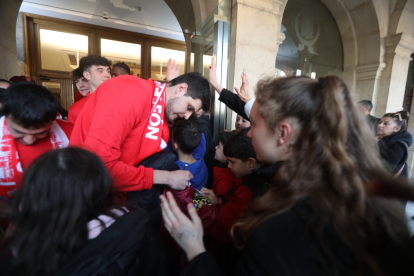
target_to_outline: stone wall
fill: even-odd
[[[0,3],[0,28],[1,32],[0,47],[0,78],[8,79],[13,76],[19,74],[18,65],[18,61],[16,43],[16,22],[19,10],[22,0],[2,0]]]

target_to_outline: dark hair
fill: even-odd
[[[2,103],[6,92],[6,89],[2,88],[0,88],[0,103]]]
[[[114,67],[119,67],[126,71],[128,74],[128,75],[132,74],[130,72],[130,67],[124,63],[116,63],[112,65],[112,69]]]
[[[365,107],[369,107],[369,111],[370,113],[373,107],[373,105],[371,101],[367,100],[364,100],[357,102]]]
[[[224,145],[223,154],[227,157],[235,158],[240,159],[244,162],[248,160],[248,158],[252,158],[256,159],[256,153],[254,150],[252,143],[252,139],[247,136],[247,134],[250,130],[250,126],[249,128],[244,128],[232,135],[227,141]]]
[[[185,95],[193,98],[194,99],[200,99],[202,102],[202,109],[207,112],[210,107],[210,88],[208,80],[201,75],[200,73],[196,72],[190,72],[192,73],[187,73],[180,76],[168,82],[169,87],[175,86],[182,83],[186,83],[188,86],[187,92]]]
[[[358,110],[348,89],[343,81],[335,76],[326,76],[320,82],[304,77],[292,77],[262,80],[258,83],[256,103],[259,113],[264,120],[268,131],[275,133],[276,128],[283,120],[290,119],[295,122],[297,129],[293,143],[289,148],[289,156],[277,172],[267,192],[258,200],[253,201],[245,218],[234,225],[234,237],[238,247],[244,247],[246,240],[255,228],[269,218],[289,210],[301,199],[306,198],[313,202],[311,207],[317,216],[318,230],[308,228],[304,231],[315,231],[325,254],[320,257],[323,263],[332,263],[335,269],[337,261],[324,245],[323,227],[329,222],[334,232],[354,256],[356,275],[384,275],[387,265],[383,258],[383,250],[372,250],[383,244],[385,236],[387,243],[398,245],[400,249],[408,250],[410,242],[404,214],[399,202],[369,195],[365,191],[366,184],[377,179],[387,179],[391,182],[396,181],[387,171],[380,159],[377,147],[370,131],[366,128],[363,116]]]
[[[230,137],[235,133],[232,132],[224,131],[220,133],[219,133],[218,137],[220,143],[221,142],[223,146],[224,146]]]
[[[171,131],[172,131],[172,138],[174,143],[176,143],[179,148],[183,153],[187,154],[191,154],[199,145],[201,141],[201,132],[200,128],[196,123],[191,120],[188,120],[179,118],[179,119],[174,120]]]
[[[407,130],[407,123],[409,116],[409,112],[403,110],[395,113],[388,113],[384,114],[383,118],[385,117],[389,117],[395,119],[396,123],[400,128],[400,129],[397,133]],[[395,132],[394,134],[396,134]]]
[[[79,66],[77,69],[76,67],[76,69],[72,71],[72,77],[73,81],[75,81],[79,79],[79,78],[83,78],[84,76],[83,77],[83,72],[80,68]]]
[[[18,230],[8,243],[8,247],[13,249],[17,256],[14,271],[14,275],[53,275],[73,256],[88,243],[88,222],[94,219],[98,219],[105,230],[105,224],[97,217],[104,214],[113,218],[118,217],[110,210],[115,208],[111,177],[105,166],[99,157],[93,153],[83,149],[69,147],[48,152],[34,161],[25,172],[21,190],[17,193],[17,197],[12,201],[10,211],[11,221]]]
[[[56,119],[59,104],[58,102],[51,92],[45,87],[27,82],[14,84],[7,89],[2,104],[2,115],[9,116],[10,114],[13,118],[13,121],[27,129],[38,128],[42,127]]]
[[[58,112],[62,117],[62,119],[66,117],[67,119],[68,115],[68,111],[66,110],[59,104],[58,111]]]
[[[79,67],[83,76],[83,72],[87,71],[87,72],[91,73],[91,68],[93,65],[98,66],[103,65],[101,66],[106,66],[110,67],[112,65],[111,61],[110,61],[104,57],[103,57],[99,55],[89,55],[81,58],[79,63]]]
[[[5,79],[0,79],[0,82],[4,82],[9,84],[11,85],[14,83],[10,81]]]

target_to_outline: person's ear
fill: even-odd
[[[248,163],[248,165],[250,169],[254,167],[256,165],[257,161],[255,158],[251,157],[249,157],[247,161]]]
[[[181,83],[177,85],[176,84],[176,88],[174,94],[181,95],[183,95],[187,93],[188,85],[185,83]]]
[[[394,132],[398,132],[402,129],[401,128],[400,126],[396,126]]]
[[[175,152],[176,151],[177,153],[178,147],[177,143],[172,142],[172,146]]]
[[[277,143],[279,146],[284,144],[289,141],[290,136],[291,138],[292,129],[291,125],[287,122],[281,122],[277,127]]]
[[[84,71],[83,74],[84,78],[89,82],[91,78],[90,77],[90,73],[86,71]]]

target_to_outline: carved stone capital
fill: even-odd
[[[410,35],[402,34],[404,33],[400,33],[398,34],[390,35],[384,39],[384,45],[386,49],[386,51],[385,55],[390,55],[394,56],[396,55],[402,58],[410,59],[410,55],[414,52],[414,37]]]
[[[383,61],[378,63],[361,65],[355,67],[356,78],[357,82],[359,80],[373,80],[380,79],[382,72],[386,65]]]

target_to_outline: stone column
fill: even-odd
[[[233,90],[233,87],[240,87],[242,71],[246,69],[250,84],[251,93],[254,94],[256,85],[259,80],[265,77],[272,77],[276,74],[275,63],[279,45],[283,40],[280,34],[282,16],[287,0],[233,0],[231,34],[230,68],[229,79],[229,90]],[[228,113],[227,120],[227,129],[234,128],[234,123],[235,117]]]
[[[0,78],[7,79],[11,78],[13,76],[18,74],[18,63],[16,43],[16,22],[18,14],[22,1],[23,0],[2,0],[0,3],[0,30],[2,30],[0,42]]]
[[[414,37],[400,33],[386,37],[384,41],[386,51],[385,52],[385,59],[386,67],[383,71],[378,92],[378,96],[375,113],[379,117],[386,113],[402,110],[409,65],[411,59],[410,56],[414,51]]]
[[[355,66],[355,77],[356,81],[355,88],[355,100],[358,101],[364,100],[368,100],[372,101],[374,105],[374,109],[371,113],[371,115],[376,115],[375,111],[378,94],[378,86],[379,82],[382,72],[385,67],[385,63],[381,62],[371,64]]]

